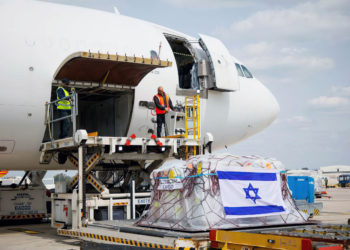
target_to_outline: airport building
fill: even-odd
[[[319,171],[319,174],[323,176],[324,178],[327,177],[329,186],[334,186],[338,184],[338,177],[341,175],[346,174],[350,174],[350,165],[332,165],[334,166],[329,166],[321,167]]]

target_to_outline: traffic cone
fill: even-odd
[[[162,146],[163,145],[161,141],[153,134],[151,135],[151,139],[153,139],[156,143],[158,146]]]
[[[135,136],[137,135],[133,134],[127,138],[125,145],[128,146],[130,145],[131,141],[135,139],[137,137]]]

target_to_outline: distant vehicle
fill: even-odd
[[[330,187],[336,187],[339,183],[339,176],[343,175],[347,175],[350,174],[350,166],[344,165],[332,165],[334,166],[329,166],[321,167],[318,172],[323,178],[323,182],[325,179],[326,176],[328,181],[327,186]],[[322,183],[326,184],[325,183],[325,182]]]
[[[1,186],[10,186],[12,184],[16,184],[16,185],[21,181],[22,177],[20,176],[13,176],[11,177],[4,177],[0,179]],[[27,183],[30,183],[30,181],[27,177],[26,179]]]
[[[339,186],[344,187],[350,187],[350,174],[348,175],[340,175],[339,178]]]
[[[287,176],[308,176],[313,178],[314,180],[314,193],[316,198],[320,198],[322,197],[322,193],[325,191],[322,186],[322,177],[318,172],[314,170],[309,170],[304,169],[300,170],[288,170],[287,172]]]
[[[48,190],[53,190],[55,188],[54,179],[52,178],[45,178],[42,180],[45,186]]]

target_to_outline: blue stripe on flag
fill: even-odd
[[[254,215],[263,214],[280,212],[284,212],[286,210],[281,206],[271,205],[269,206],[262,206],[242,207],[224,207],[226,215]]]
[[[225,171],[217,171],[218,177],[219,179],[238,180],[242,180],[261,181],[275,181],[277,180],[276,173],[271,173],[251,172],[243,172]]]

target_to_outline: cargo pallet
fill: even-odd
[[[115,221],[113,222],[94,223],[78,230],[69,229],[58,229],[59,235],[77,238],[87,242],[93,242],[99,244],[107,244],[110,249],[117,249],[121,247],[133,249],[241,249],[245,250],[260,249],[281,249],[310,250],[314,249],[323,250],[328,250],[349,249],[350,245],[350,225],[335,225],[335,224],[280,226],[266,228],[262,227],[253,229],[219,230],[212,230],[209,232],[180,232],[168,230],[152,228],[146,228],[134,226],[132,221]]]

